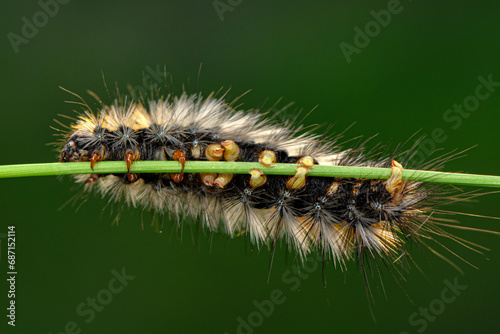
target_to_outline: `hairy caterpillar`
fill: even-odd
[[[112,105],[101,104],[95,111],[82,99],[83,110],[65,132],[59,146],[61,162],[89,161],[91,166],[106,160],[125,160],[129,168],[136,160],[178,160],[182,165],[189,160],[234,161],[259,162],[267,167],[279,162],[300,164],[294,176],[279,176],[265,175],[258,169],[250,171],[250,175],[219,173],[186,174],[182,173],[112,174],[103,175],[95,174],[75,176],[76,182],[83,184],[85,193],[96,191],[109,198],[110,202],[124,202],[129,206],[149,209],[156,213],[194,217],[212,231],[223,229],[230,237],[246,234],[257,247],[268,245],[274,249],[281,238],[301,259],[314,252],[344,268],[347,261],[356,260],[364,268],[368,260],[374,259],[398,270],[396,265],[413,261],[407,249],[410,244],[428,248],[435,253],[432,243],[442,246],[439,237],[449,238],[473,250],[475,245],[446,231],[442,227],[459,227],[438,215],[448,213],[437,206],[469,198],[476,194],[461,194],[446,187],[402,180],[403,167],[414,167],[415,145],[404,151],[399,147],[391,151],[383,145],[365,153],[364,142],[345,151],[337,142],[339,138],[316,135],[286,121],[282,123],[272,122],[259,110],[242,111],[212,94],[205,98],[198,94],[190,95],[185,93],[177,97],[169,96],[146,100],[135,100],[128,96],[119,96]],[[307,172],[316,165],[391,167],[393,174],[388,180],[308,177]],[[458,154],[450,154],[418,163],[420,169],[437,169]]]

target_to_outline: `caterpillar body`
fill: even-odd
[[[413,159],[415,147],[390,154],[387,148],[381,147],[365,154],[364,143],[345,151],[337,144],[338,138],[316,135],[289,121],[279,123],[270,121],[265,115],[257,110],[244,111],[235,109],[232,104],[212,95],[204,98],[199,94],[190,95],[185,93],[178,97],[169,96],[137,101],[129,97],[118,98],[112,105],[102,105],[94,111],[82,100],[83,110],[68,128],[59,146],[61,162],[88,161],[92,166],[106,160],[125,160],[129,168],[136,160],[176,160],[183,164],[190,160],[233,161],[258,162],[267,167],[279,162],[300,164],[293,176],[264,175],[259,169],[250,170],[250,175],[219,173],[186,174],[182,173],[102,174],[76,175],[75,180],[83,185],[85,192],[96,191],[109,198],[111,202],[123,202],[132,207],[142,207],[161,214],[168,213],[177,216],[188,215],[198,220],[211,231],[223,230],[230,236],[247,235],[258,248],[264,245],[274,247],[282,238],[300,259],[315,251],[343,268],[348,260],[356,260],[362,265],[368,259],[380,260],[391,266],[412,260],[407,248],[411,243],[430,248],[433,241],[440,245],[439,237],[449,238],[471,247],[469,243],[450,234],[442,228],[453,224],[437,217],[441,211],[436,206],[458,200],[467,196],[459,194],[450,199],[447,188],[419,182],[411,182],[402,180],[402,171]],[[342,178],[308,177],[307,173],[315,165],[392,167],[392,176],[386,180]],[[437,169],[454,155],[448,155],[419,164],[422,169]]]

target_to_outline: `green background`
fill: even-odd
[[[46,162],[56,161],[57,155],[47,143],[52,142],[57,114],[71,115],[75,106],[63,102],[76,99],[57,87],[64,87],[92,101],[86,90],[90,89],[105,98],[102,71],[109,86],[141,85],[142,74],[148,67],[165,66],[173,78],[173,91],[180,92],[183,87],[207,93],[229,87],[231,99],[251,89],[243,99],[244,108],[271,105],[283,96],[282,104],[296,102],[286,116],[318,107],[305,119],[304,124],[334,124],[333,131],[340,132],[356,121],[345,137],[380,135],[371,143],[404,141],[421,128],[424,134],[441,127],[449,138],[439,146],[447,151],[475,146],[466,157],[446,164],[446,170],[499,175],[499,153],[500,90],[492,94],[456,131],[443,121],[443,112],[473,94],[480,75],[500,81],[500,1],[401,1],[402,11],[347,63],[339,45],[342,41],[353,45],[354,29],[374,20],[369,11],[387,9],[388,1],[353,2],[349,1],[233,1],[233,10],[225,12],[221,21],[212,1],[72,1],[60,7],[58,13],[15,53],[6,35],[11,32],[21,35],[23,16],[31,20],[42,7],[35,1],[2,1],[0,13],[1,154],[0,164]],[[68,322],[76,321],[82,333],[237,333],[238,317],[246,318],[257,309],[252,302],[270,298],[272,290],[281,289],[286,299],[259,327],[253,329],[254,333],[386,333],[415,332],[422,327],[409,324],[410,315],[440,298],[445,279],[452,281],[460,274],[429,251],[424,258],[415,248],[414,254],[425,276],[414,267],[401,285],[413,303],[389,275],[384,279],[387,298],[379,291],[374,291],[376,324],[371,317],[362,279],[353,263],[345,274],[329,265],[326,271],[327,289],[323,288],[320,267],[301,281],[297,292],[281,276],[295,264],[282,248],[276,254],[271,277],[268,283],[269,250],[252,251],[244,238],[230,239],[221,234],[213,235],[185,223],[181,236],[174,219],[167,221],[164,234],[158,234],[150,227],[151,215],[140,210],[125,210],[118,226],[111,225],[111,211],[97,195],[84,204],[77,213],[73,206],[57,209],[77,192],[70,178],[45,177],[0,180],[0,233],[6,234],[8,224],[17,226],[17,325],[13,333],[60,333]],[[457,281],[468,288],[426,327],[425,332],[500,333],[500,249],[498,236],[472,232],[456,233],[491,249],[484,257],[448,241],[444,243],[480,269],[456,260],[465,273]],[[123,269],[135,278],[89,323],[75,311],[77,306],[107,287],[113,271]],[[500,217],[499,194],[490,194],[477,201],[447,207],[453,210]],[[6,327],[7,297],[5,239],[2,239],[0,297],[1,333]],[[500,231],[499,221],[460,216],[463,225]],[[204,66],[198,79],[199,64]]]

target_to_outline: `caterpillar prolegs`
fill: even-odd
[[[211,231],[224,230],[230,237],[247,235],[258,248],[264,245],[274,247],[281,238],[301,259],[314,251],[344,268],[346,261],[356,260],[362,263],[366,257],[379,259],[392,265],[412,258],[407,250],[409,243],[430,248],[433,241],[440,245],[439,237],[449,238],[463,245],[472,246],[467,241],[454,236],[442,228],[454,224],[438,217],[441,212],[437,206],[466,198],[467,194],[456,194],[452,199],[446,187],[419,182],[402,181],[402,170],[410,165],[416,152],[415,145],[408,149],[395,148],[393,152],[381,145],[365,153],[364,142],[350,149],[343,149],[338,143],[340,137],[328,137],[311,133],[292,121],[274,122],[258,110],[238,111],[222,97],[183,94],[177,97],[169,96],[144,101],[121,96],[111,105],[102,105],[94,111],[81,99],[83,109],[65,133],[60,146],[60,162],[88,161],[92,167],[101,161],[112,160],[126,161],[128,168],[137,160],[177,160],[183,165],[191,160],[259,162],[266,167],[278,163],[299,163],[294,176],[265,175],[258,169],[251,170],[249,175],[222,173],[141,173],[76,175],[75,180],[83,185],[85,192],[97,191],[113,202],[122,202],[133,207],[142,207],[161,214],[168,213],[177,216],[188,215],[198,220]],[[308,177],[307,172],[316,165],[392,167],[392,176],[386,180],[322,177]],[[418,166],[422,169],[438,169],[455,155],[430,158]]]

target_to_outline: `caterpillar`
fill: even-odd
[[[391,150],[387,145],[378,145],[367,151],[366,139],[346,150],[339,141],[342,135],[332,136],[316,134],[291,120],[273,121],[270,114],[259,110],[239,110],[223,96],[183,93],[179,96],[169,95],[146,99],[119,95],[109,106],[101,102],[93,109],[77,95],[82,109],[63,133],[58,145],[61,163],[88,161],[92,168],[101,161],[125,160],[129,169],[137,160],[176,160],[183,166],[187,160],[258,162],[268,167],[276,163],[298,163],[295,176],[264,175],[260,169],[252,169],[248,175],[223,173],[124,173],[75,175],[74,180],[82,185],[84,194],[96,192],[114,202],[151,211],[156,214],[170,214],[177,217],[192,217],[211,231],[223,231],[231,237],[246,235],[257,248],[268,246],[274,250],[281,239],[300,260],[311,254],[319,254],[324,261],[330,261],[344,269],[348,261],[356,261],[366,270],[368,261],[373,259],[399,272],[396,265],[414,262],[408,249],[410,245],[439,254],[434,248],[434,243],[451,252],[439,239],[446,238],[477,251],[476,245],[447,231],[448,227],[459,227],[441,215],[449,213],[439,206],[474,197],[476,193],[460,193],[446,186],[402,180],[402,170],[409,167],[433,170],[442,168],[443,164],[460,154],[452,153],[415,163],[418,140],[407,150],[401,145]],[[315,165],[391,167],[392,174],[388,180],[306,176]]]

